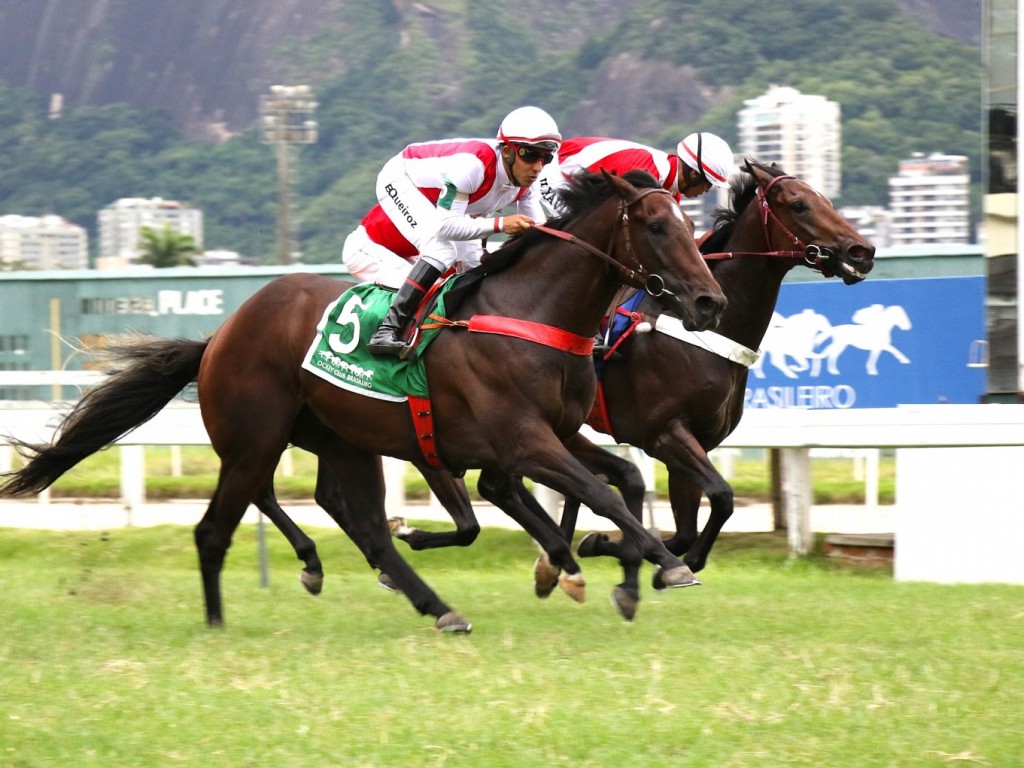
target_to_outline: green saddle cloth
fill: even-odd
[[[389,308],[395,293],[371,283],[362,283],[348,290],[326,308],[312,343],[303,361],[302,368],[342,388],[382,400],[405,401],[409,395],[427,398],[428,392],[423,356],[425,349],[442,329],[436,328],[420,332],[415,353],[403,361],[396,357],[371,355],[366,350],[366,343]],[[437,306],[431,312],[444,316],[444,297],[455,281],[449,280],[440,288]]]

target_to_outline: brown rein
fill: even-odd
[[[638,191],[637,195],[628,201],[620,199],[619,214],[606,252],[572,234],[536,223],[532,228],[578,246],[617,269],[624,282],[634,287],[641,288],[654,297],[664,293],[664,280],[658,275],[648,275],[643,266],[633,258],[633,252],[628,225],[628,209],[649,195],[655,193],[672,194],[663,188],[646,188]],[[625,236],[625,249],[634,263],[632,267],[621,262],[611,255],[621,227]],[[660,286],[656,291],[649,284],[656,278]]]
[[[762,256],[803,260],[808,266],[819,269],[823,261],[834,257],[831,251],[818,245],[808,244],[788,229],[772,210],[768,200],[768,193],[775,184],[787,180],[795,180],[792,175],[783,175],[772,178],[765,186],[757,188],[757,195],[760,208],[760,219],[766,244],[771,248],[771,238],[770,225],[774,222],[788,240],[800,250],[736,251],[702,254],[705,260],[723,260],[746,256]]]

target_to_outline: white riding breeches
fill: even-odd
[[[416,258],[407,259],[372,241],[361,224],[345,240],[342,254],[344,263],[347,269],[356,279],[366,282],[374,282],[397,289],[403,284],[408,273]]]

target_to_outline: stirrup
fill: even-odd
[[[415,357],[416,350],[420,337],[420,330],[419,326],[414,326],[408,342],[403,345],[398,355],[400,360],[404,360]]]
[[[371,354],[381,356],[399,356],[405,348],[405,343],[397,337],[401,329],[386,328],[379,328],[367,342],[366,348]]]

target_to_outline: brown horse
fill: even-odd
[[[338,478],[358,478],[330,508],[340,526],[352,537],[372,565],[386,571],[419,612],[435,616],[438,629],[468,632],[471,625],[424,584],[396,551],[385,521],[380,455],[392,455],[426,467],[408,405],[370,398],[338,388],[300,368],[312,334],[327,304],[338,295],[338,282],[315,275],[297,274],[277,279],[249,298],[208,341],[161,340],[126,353],[126,367],[81,399],[62,424],[56,441],[50,446],[20,446],[34,454],[26,466],[7,477],[0,494],[30,493],[46,487],[73,465],[148,419],[196,378],[204,423],[222,463],[217,488],[195,532],[209,625],[223,623],[220,576],[232,536],[256,490],[265,486],[289,441],[318,453],[322,469]],[[481,467],[502,476],[526,476],[580,500],[624,530],[620,554],[626,563],[646,558],[659,565],[661,582],[670,587],[691,582],[693,574],[631,515],[619,496],[577,462],[561,442],[579,429],[593,401],[596,385],[590,357],[537,341],[533,336],[450,331],[435,338],[425,355],[438,457],[450,471]],[[692,228],[669,195],[654,187],[639,189],[626,180],[605,175],[585,177],[566,197],[569,213],[553,224],[561,238],[531,230],[482,267],[487,275],[468,290],[450,320],[497,316],[527,321],[579,339],[593,338],[605,308],[623,284],[646,289],[695,329],[714,327],[726,302],[692,240]]]
[[[769,325],[784,276],[797,265],[809,266],[827,277],[839,276],[847,285],[862,281],[873,267],[874,250],[834,208],[829,200],[805,183],[776,168],[747,161],[746,174],[733,183],[731,209],[717,211],[715,228],[700,246],[729,301],[716,332],[722,344],[699,339],[684,342],[663,332],[632,333],[605,363],[602,386],[610,432],[618,442],[637,446],[666,465],[676,533],[665,542],[695,573],[704,568],[715,540],[734,509],[733,490],[707,456],[736,428],[742,416],[748,369],[737,350],[757,350]],[[567,446],[582,463],[620,488],[639,517],[644,490],[643,481],[633,464],[576,435]],[[595,533],[581,541],[579,555],[618,555],[618,545]],[[635,576],[627,574],[625,586],[612,596],[623,615],[631,617],[636,611]],[[571,538],[580,503],[570,500],[562,515],[564,533]],[[662,309],[645,300],[640,306],[644,321],[655,327]],[[698,537],[698,511],[703,493],[710,499],[710,518]]]

